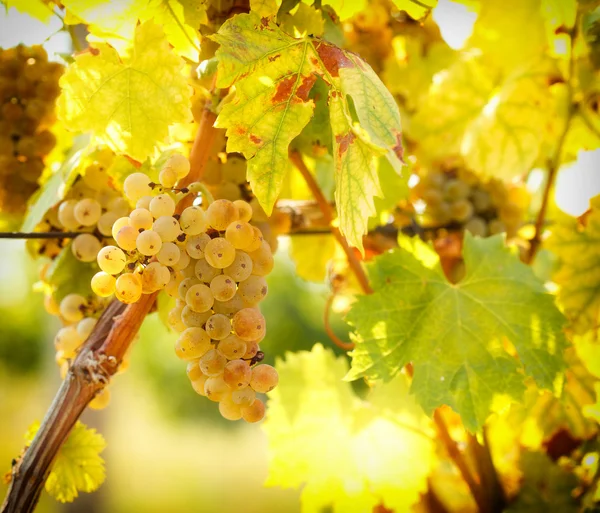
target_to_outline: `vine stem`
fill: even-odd
[[[331,232],[345,251],[350,266],[361,286],[365,294],[372,294],[373,290],[368,282],[367,276],[356,256],[337,227],[332,225],[333,215],[333,209],[323,194],[319,186],[306,166],[300,154],[293,150],[290,154],[290,160],[300,172],[319,206],[325,221],[329,224]],[[493,507],[487,504],[484,499],[484,494],[479,483],[472,473],[458,445],[451,436],[440,409],[434,412],[434,421],[441,441],[445,447],[448,454],[456,466],[465,482],[469,488],[480,512],[494,511]],[[339,344],[336,339],[343,344],[336,336],[328,331],[328,334],[334,343]],[[412,378],[412,367],[407,366],[407,374]]]
[[[10,486],[0,513],[30,513],[34,511],[56,455],[66,440],[73,427],[88,404],[109,382],[118,369],[123,357],[129,348],[147,314],[151,311],[158,293],[143,295],[138,302],[126,305],[115,299],[109,304],[71,365],[33,441],[12,468]],[[201,179],[208,156],[216,131],[213,126],[216,117],[207,103],[202,116],[190,156],[191,171],[181,182],[183,187]],[[181,213],[192,201],[191,197],[182,200],[177,206],[177,212]]]
[[[332,341],[332,342],[345,351],[349,351],[355,348],[355,344],[351,342],[346,342],[340,339],[334,332],[330,324],[329,320],[331,309],[332,303],[335,297],[333,293],[328,296],[325,304],[324,311],[324,327],[327,334]]]
[[[364,293],[369,294],[373,292],[365,272],[354,251],[350,247],[338,228],[332,224],[334,216],[333,209],[328,201],[325,197],[316,181],[305,164],[300,153],[295,150],[289,153],[291,161],[301,174],[319,206],[323,215],[325,221],[330,227],[331,232],[341,246],[345,253],[349,264],[355,275]]]

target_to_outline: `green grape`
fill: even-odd
[[[226,301],[231,299],[236,293],[236,284],[234,280],[230,277],[226,275],[222,274],[217,276],[211,280],[210,285],[210,289],[212,293],[215,300],[222,301]]]
[[[222,340],[228,337],[231,333],[231,323],[230,319],[226,316],[221,314],[214,314],[209,317],[206,321],[205,329],[212,339],[217,340]]]
[[[266,364],[261,364],[254,367],[251,372],[250,386],[258,393],[268,393],[276,387],[278,383],[278,374],[275,368]]]
[[[181,333],[176,343],[175,348],[176,355],[183,360],[195,360],[200,358],[209,351],[212,347],[209,336],[206,331],[199,327],[189,327]]]
[[[247,362],[240,359],[228,361],[223,370],[223,378],[227,385],[234,390],[239,390],[249,385],[253,372]]]
[[[71,248],[74,257],[83,262],[91,262],[96,260],[98,253],[102,247],[101,242],[94,236],[90,234],[80,234],[72,241]]]
[[[231,265],[223,269],[224,274],[228,275],[237,282],[247,279],[252,273],[253,265],[251,257],[246,253],[242,251],[236,250],[235,259]]]
[[[239,220],[243,222],[249,222],[252,217],[252,208],[250,204],[243,200],[234,200],[233,205],[237,208],[238,212]]]
[[[243,301],[240,296],[236,293],[233,298],[227,301],[220,301],[216,300],[213,306],[214,313],[220,313],[225,315],[230,316],[245,306]]]
[[[252,260],[253,264],[252,273],[253,275],[264,276],[268,275],[273,269],[274,265],[274,261],[271,249],[269,245],[266,241],[263,241],[260,246],[256,251],[249,252],[248,254]]]
[[[126,273],[117,278],[115,286],[115,295],[117,299],[126,304],[134,303],[140,299],[142,292],[142,280],[138,273]]]
[[[248,253],[258,250],[261,246],[264,240],[262,232],[255,226],[252,227],[254,232],[252,242],[244,250]]]
[[[190,170],[190,162],[186,157],[179,153],[173,153],[169,158],[166,163],[163,169],[168,169],[174,171],[176,174],[178,179],[181,179],[188,175]]]
[[[73,293],[67,295],[61,300],[59,308],[60,310],[60,315],[69,323],[75,323],[80,321],[84,316],[84,311],[87,305],[86,299],[82,296],[78,294]]]
[[[183,307],[177,306],[170,310],[167,318],[168,324],[170,328],[177,332],[183,332],[187,327],[182,320],[182,313]]]
[[[63,351],[63,356],[66,358],[71,358],[75,356],[75,352],[83,342],[76,329],[74,326],[68,326],[60,329],[57,333],[54,340],[54,346],[57,351]]]
[[[167,267],[158,262],[152,262],[143,269],[141,276],[142,278],[142,293],[148,294],[164,288],[168,283],[170,279],[170,273]]]
[[[224,369],[227,362],[227,359],[216,351],[215,349],[210,349],[200,358],[199,365],[202,372],[206,375],[211,377],[215,376],[219,376],[223,374]]]
[[[114,224],[119,218],[117,212],[113,211],[108,211],[103,214],[99,217],[97,224],[97,230],[104,236],[109,238],[112,234],[112,228]]]
[[[230,396],[225,396],[219,403],[219,411],[222,416],[226,419],[232,421],[240,420],[242,417],[241,406],[233,402]]]
[[[219,238],[212,239],[208,242],[204,250],[204,256],[207,262],[213,267],[218,269],[222,269],[232,264],[235,258],[235,249],[233,245],[224,238],[218,237]]]
[[[467,221],[473,215],[474,211],[473,205],[469,200],[461,199],[451,204],[450,208],[452,219],[458,222],[462,223]]]
[[[204,259],[204,251],[207,245],[211,241],[210,237],[205,233],[200,233],[202,234],[195,235],[188,238],[185,247],[188,254],[191,258],[200,259]]]
[[[209,318],[213,315],[211,310],[202,313],[196,312],[186,305],[183,308],[181,315],[181,319],[186,327],[203,327]]]
[[[493,235],[506,232],[506,225],[501,220],[497,219],[494,219],[490,221],[488,226],[490,235]]]
[[[472,193],[471,197],[471,201],[477,213],[482,213],[488,211],[493,206],[491,200],[489,193],[483,190],[479,189],[475,189]]]
[[[217,402],[221,401],[225,397],[231,393],[231,389],[230,389],[223,379],[222,375],[208,377],[205,383],[204,391],[207,398],[212,401]]]
[[[219,183],[216,189],[213,194],[217,197],[221,199],[225,199],[231,201],[236,201],[240,199],[242,195],[239,185],[233,182],[228,181],[224,181]]]
[[[188,254],[185,250],[180,249],[180,253],[179,260],[172,266],[174,270],[182,271],[192,264],[192,262]],[[195,262],[194,260],[191,271],[195,271]]]
[[[75,218],[79,225],[86,226],[91,226],[96,224],[100,217],[102,210],[100,203],[96,200],[91,198],[87,198],[79,201],[75,206],[73,212]]]
[[[199,367],[199,359],[194,359],[196,360],[189,361],[186,368],[186,373],[191,382],[202,378],[204,375]],[[202,388],[203,391],[203,385]]]
[[[137,200],[136,205],[136,209],[141,209],[148,210],[149,212],[150,204],[151,200],[152,202],[153,196],[142,196],[141,198]]]
[[[250,359],[255,357],[259,350],[260,349],[259,344],[257,341],[250,341],[246,343],[246,352],[243,357],[245,359]]]
[[[76,328],[79,335],[82,340],[83,341],[87,340],[94,328],[97,323],[97,319],[92,317],[86,317],[79,321]]]
[[[179,298],[179,294],[178,289],[180,285],[184,278],[181,274],[171,269],[170,274],[170,279],[164,290],[171,297],[177,299]]]
[[[239,295],[244,302],[254,305],[260,302],[266,297],[268,290],[267,282],[263,276],[256,276],[254,275],[249,277],[245,280],[239,283]]]
[[[116,234],[114,238],[119,247],[126,251],[134,251],[137,246],[137,239],[139,232],[133,226],[127,225],[121,228]]]
[[[163,216],[173,216],[175,209],[175,203],[173,199],[167,194],[160,194],[152,199],[149,206],[149,210],[154,218],[157,219]]]
[[[217,275],[221,274],[221,270],[215,268],[209,264],[207,260],[203,259],[199,259],[195,264],[194,268],[195,276],[202,282],[206,283],[210,283]]]
[[[159,234],[150,229],[140,232],[136,239],[136,246],[139,252],[143,255],[147,256],[151,256],[155,255],[159,252],[162,247],[162,240]]]
[[[178,178],[177,173],[173,170],[168,168],[164,168],[159,174],[159,181],[162,186],[166,188],[173,188],[177,182]]]
[[[243,249],[249,246],[252,242],[254,238],[254,232],[253,228],[249,223],[241,221],[235,221],[228,226],[225,234],[226,240],[232,244],[235,249]]]
[[[265,412],[265,406],[263,402],[259,399],[255,399],[255,401],[249,406],[242,407],[242,417],[245,421],[250,423],[254,423],[258,422],[264,418]]]
[[[164,242],[162,246],[160,251],[156,255],[158,262],[166,266],[171,267],[178,262],[181,254],[179,247],[175,244],[171,242]]]
[[[455,201],[463,199],[468,197],[471,191],[470,186],[465,182],[459,179],[449,179],[444,185],[444,194],[446,198],[451,201]]]
[[[110,274],[103,271],[100,271],[93,276],[91,280],[91,287],[93,292],[97,295],[101,297],[107,297],[113,294],[115,290],[116,278]]]
[[[214,298],[209,287],[203,284],[197,284],[190,287],[187,292],[185,298],[186,304],[193,310],[200,313],[210,310],[214,302]]]
[[[464,226],[464,229],[469,232],[475,236],[486,237],[488,229],[487,224],[482,218],[476,216],[467,221]]]
[[[159,234],[163,242],[171,242],[175,240],[181,233],[179,222],[174,217],[170,216],[161,216],[154,221],[152,228],[152,230]]]
[[[130,213],[129,218],[129,224],[138,230],[148,230],[152,228],[153,223],[153,219],[152,215],[150,211],[144,208],[136,208]]]
[[[257,339],[264,335],[266,327],[265,320],[260,311],[254,308],[243,308],[234,315],[232,321],[233,330],[243,341],[252,341]]]
[[[443,201],[444,201],[444,197],[441,191],[437,189],[425,189],[421,194],[422,199],[429,205],[437,205]]]
[[[179,221],[181,229],[186,235],[195,235],[204,234],[208,226],[205,213],[199,206],[193,206],[185,209],[182,213]]]
[[[239,184],[246,183],[246,163],[245,159],[228,154],[226,162],[222,166],[222,180]]]
[[[247,347],[246,343],[242,340],[235,334],[230,334],[222,340],[220,340],[217,348],[218,352],[228,359],[231,360],[242,357],[245,355]]]
[[[200,395],[206,397],[205,386],[206,388],[206,382],[209,378],[210,377],[203,375],[205,374],[201,374],[197,379],[191,380],[191,384],[194,391]]]
[[[149,184],[151,181],[148,176],[143,173],[136,172],[131,174],[125,179],[123,184],[125,196],[132,202],[136,202],[143,196],[151,195],[152,190]]]
[[[116,239],[118,233],[123,227],[127,226],[131,226],[129,217],[121,217],[115,221],[113,225],[111,230],[111,234],[114,239]]]
[[[184,278],[186,279],[182,280],[180,284],[178,289],[179,297],[184,300],[186,296],[187,292],[192,286],[200,283],[199,279],[193,278]]]
[[[124,198],[120,197],[116,197],[111,199],[108,205],[108,210],[115,213],[119,218],[122,217],[127,216],[130,210],[129,204]]]
[[[214,201],[212,204],[210,204],[206,212],[206,218],[210,226],[219,231],[226,230],[227,226],[233,222],[238,220],[239,215],[238,210],[231,201],[222,199]]]
[[[59,207],[58,214],[58,219],[63,227],[67,230],[76,230],[79,226],[79,224],[75,217],[74,212],[75,205],[77,204],[77,200],[66,200],[61,203]]]
[[[231,395],[231,398],[234,403],[239,405],[243,407],[248,406],[252,404],[256,398],[256,393],[250,386],[246,386],[237,390],[234,390]]]

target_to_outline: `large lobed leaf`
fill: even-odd
[[[352,354],[352,367],[347,379],[362,377],[389,380],[411,361],[414,368],[412,391],[427,413],[446,403],[460,414],[466,427],[472,431],[480,428],[488,416],[494,395],[502,393],[520,399],[524,390],[524,374],[533,378],[540,387],[552,389],[559,374],[564,367],[563,352],[566,342],[562,330],[564,318],[554,305],[553,297],[546,293],[542,283],[516,255],[505,247],[502,235],[484,239],[476,239],[466,233],[463,252],[467,275],[458,285],[451,284],[445,279],[436,255],[423,243],[401,241],[401,248],[380,256],[370,268],[370,277],[375,294],[359,298],[348,315],[348,322],[354,326],[356,347]],[[514,346],[518,359],[505,350],[507,340]]]
[[[71,130],[84,132],[91,131],[103,142],[116,152],[126,154],[141,162],[154,151],[155,147],[167,137],[169,125],[179,122],[185,122],[191,119],[189,100],[191,90],[181,72],[183,61],[172,52],[161,28],[150,21],[136,28],[134,47],[130,55],[122,61],[115,49],[103,43],[87,52],[76,56],[74,63],[61,78],[62,93],[58,100],[58,115]]]
[[[302,511],[308,513],[327,510],[337,513],[353,511],[370,512],[380,503],[395,511],[408,511],[427,487],[427,477],[435,461],[434,445],[428,437],[431,427],[421,409],[409,395],[405,376],[399,376],[391,383],[375,388],[368,397],[369,403],[363,402],[354,394],[350,385],[342,380],[348,366],[345,357],[336,358],[331,350],[318,344],[309,352],[287,353],[285,360],[277,360],[276,366],[280,377],[279,386],[271,393],[267,419],[263,427],[267,434],[271,457],[267,484],[287,488],[302,488]]]
[[[366,231],[368,217],[376,212],[372,197],[381,193],[376,167],[378,156],[385,154],[397,171],[402,165],[402,153],[399,111],[393,98],[370,67],[357,56],[321,40],[307,36],[295,38],[283,32],[271,17],[252,12],[229,19],[213,38],[221,45],[217,53],[219,64],[217,87],[235,86],[235,96],[223,108],[217,120],[217,126],[227,129],[228,151],[243,153],[248,160],[248,178],[257,197],[265,210],[270,213],[282,187],[284,178],[289,166],[288,149],[292,140],[298,136],[313,116],[315,105],[309,94],[318,76],[329,86],[329,109],[337,189],[336,194],[340,219],[340,228],[351,244],[362,249],[362,236]]]
[[[60,449],[54,461],[52,468],[45,485],[46,491],[59,502],[71,502],[78,496],[79,492],[92,492],[98,489],[105,479],[105,472],[104,461],[100,455],[106,446],[104,438],[94,429],[89,428],[81,422],[77,422],[64,444]],[[30,445],[39,427],[38,423],[29,429],[26,435],[26,442]]]
[[[552,233],[545,246],[552,251],[559,259],[558,269],[553,278],[560,287],[558,295],[559,302],[573,329],[577,333],[583,333],[597,326],[600,320],[600,197],[596,197],[591,202],[592,208],[583,227],[575,218],[563,217],[552,229]]]

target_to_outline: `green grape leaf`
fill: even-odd
[[[47,272],[44,280],[50,288],[54,300],[58,303],[67,295],[71,293],[76,293],[86,297],[92,297],[93,293],[90,285],[92,276],[100,270],[96,262],[83,262],[75,258],[71,249],[71,243],[69,243],[52,262]]]
[[[600,197],[598,196],[591,200],[592,212],[587,216],[585,227],[581,226],[575,218],[564,217],[552,227],[551,235],[544,245],[559,258],[558,269],[553,279],[559,285],[558,300],[574,331],[581,334],[598,325],[600,318],[600,251]]]
[[[419,20],[425,17],[437,4],[437,0],[393,0],[394,5],[400,10],[405,11],[412,19]]]
[[[79,168],[79,164],[86,153],[89,142],[89,136],[85,135],[81,135],[76,138],[70,151],[66,156],[59,169],[52,174],[29,201],[28,210],[21,228],[22,232],[32,232],[35,228],[42,220],[49,209],[63,199],[78,176]]]
[[[537,452],[524,451],[521,455],[520,467],[523,474],[523,484],[515,500],[504,512],[509,513],[526,513],[548,511],[554,511],[564,513],[575,513],[580,511],[577,501],[571,494],[578,484],[578,480],[576,476],[556,464],[543,453]]]
[[[299,3],[297,10],[293,14],[287,13],[280,15],[278,20],[282,29],[289,34],[295,37],[301,37],[308,34],[317,37],[322,36],[324,29],[324,21],[320,11],[304,3]]]
[[[277,359],[276,365],[280,378],[278,387],[270,393],[270,403],[264,428],[268,438],[271,460],[267,485],[288,488],[302,488],[302,511],[313,512],[327,510],[338,513],[353,511],[371,511],[380,502],[393,511],[408,511],[427,487],[427,476],[435,462],[434,445],[430,438],[430,423],[409,393],[405,376],[399,376],[391,383],[375,388],[370,395],[369,403],[362,401],[354,394],[350,385],[342,380],[348,366],[345,357],[335,357],[332,351],[317,343],[311,351],[287,352],[285,360]]]
[[[13,7],[18,11],[28,15],[44,23],[48,23],[53,15],[53,4],[40,0],[3,0],[0,3],[5,5],[7,10]]]
[[[175,123],[189,121],[191,117],[189,101],[191,89],[181,72],[184,62],[171,51],[160,27],[151,22],[147,22],[137,27],[134,46],[130,55],[122,61],[112,47],[102,44],[88,52],[75,56],[75,62],[60,79],[62,93],[58,100],[58,115],[71,131],[92,131],[97,138],[116,152],[126,154],[142,162],[168,135],[169,126]]]
[[[208,23],[208,20],[206,11],[208,0],[179,0],[178,3],[182,5],[185,23],[195,31],[199,29],[200,25]]]
[[[351,244],[362,250],[362,236],[366,231],[368,217],[374,213],[373,196],[381,194],[376,169],[378,155],[385,154],[397,171],[403,163],[399,111],[393,98],[370,67],[359,58],[328,43],[311,37],[294,38],[286,34],[270,18],[251,13],[236,16],[224,23],[213,39],[221,45],[217,53],[219,61],[217,87],[235,86],[235,97],[224,105],[215,125],[227,129],[228,151],[242,153],[248,160],[248,178],[257,197],[266,212],[270,213],[281,190],[286,172],[289,167],[288,148],[292,140],[298,136],[313,116],[314,104],[309,94],[317,78],[321,77],[329,86],[329,106],[337,189],[336,194],[340,219],[340,228]]]
[[[352,353],[352,369],[346,378],[353,379],[363,376],[374,379],[389,380],[411,361],[414,369],[412,389],[422,407],[429,413],[441,405],[448,405],[460,414],[466,427],[471,430],[478,430],[487,419],[494,396],[504,394],[517,399],[524,393],[523,373],[533,378],[540,387],[552,389],[564,366],[563,354],[566,343],[562,329],[564,320],[542,283],[514,252],[505,247],[502,235],[478,240],[467,233],[464,242],[465,278],[455,286],[447,281],[432,250],[423,243],[411,242],[424,257],[411,254],[407,245],[400,239],[401,248],[379,256],[370,267],[369,274],[375,294],[358,298],[346,318],[354,328],[356,347]],[[518,359],[508,353],[502,344],[509,340],[518,355]]]
[[[105,479],[105,470],[104,461],[100,455],[107,445],[104,439],[95,429],[89,428],[81,422],[77,422],[64,444],[59,450],[45,485],[45,489],[53,498],[62,503],[71,502],[82,492],[90,493],[98,489]],[[26,436],[26,443],[30,445],[39,428],[39,422],[28,429]]]
[[[352,17],[356,14],[363,10],[367,7],[367,0],[325,0],[323,3],[332,7],[337,15],[340,19],[340,21],[344,21]],[[308,3],[311,1],[304,0]]]

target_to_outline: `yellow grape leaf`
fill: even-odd
[[[271,453],[271,460],[267,485],[288,488],[302,488],[302,512],[315,513],[327,510],[336,513],[345,513],[351,511],[371,511],[378,503],[395,511],[408,511],[427,487],[427,478],[435,460],[429,422],[409,394],[405,376],[398,376],[392,383],[373,389],[366,403],[355,396],[350,385],[342,380],[349,367],[344,357],[336,358],[331,350],[318,344],[309,352],[287,353],[285,360],[278,360],[276,366],[280,376],[279,386],[271,393],[267,419],[264,425]]]
[[[282,29],[289,34],[295,37],[301,37],[305,35],[311,35],[317,37],[323,35],[324,25],[324,21],[320,11],[304,3],[300,3],[294,13],[285,13],[279,17],[279,22]]]
[[[499,67],[505,72],[509,72],[518,66],[541,57],[546,49],[547,42],[541,6],[541,0],[484,0],[480,5],[479,14],[473,28],[473,33],[468,42],[468,48],[477,48],[483,52],[488,63]]]
[[[5,5],[7,10],[13,7],[18,11],[28,15],[44,23],[48,23],[53,14],[53,6],[49,1],[39,0],[3,0],[0,3]]]
[[[419,20],[425,17],[437,4],[437,0],[393,0],[394,5],[400,10],[405,11],[412,19]]]
[[[63,3],[73,23],[87,23],[90,34],[102,40],[110,42],[116,46],[125,46],[134,41],[134,33],[138,20],[142,22],[153,20],[162,27],[169,42],[179,54],[194,61],[198,61],[199,45],[199,35],[197,30],[200,24],[206,21],[206,14],[204,2],[187,0],[121,0],[117,2],[110,0],[65,0]],[[117,45],[119,40],[126,45]],[[187,21],[195,24],[190,26]]]
[[[92,492],[98,489],[105,479],[105,472],[104,461],[100,455],[107,445],[104,439],[95,429],[91,429],[81,422],[77,422],[64,444],[59,451],[45,485],[46,491],[54,498],[60,502],[71,502],[78,496],[79,492]],[[29,445],[40,427],[38,422],[28,429],[25,442]]]
[[[551,235],[544,245],[560,259],[558,269],[553,278],[559,286],[558,301],[575,332],[581,334],[599,325],[600,319],[600,196],[591,200],[592,210],[587,218],[585,227],[580,225],[576,219],[565,216],[553,226]]]
[[[374,214],[373,196],[381,194],[376,169],[377,157],[384,153],[398,172],[402,164],[402,152],[399,111],[394,99],[370,67],[357,56],[324,41],[310,37],[294,38],[283,32],[271,18],[251,13],[236,16],[224,23],[214,40],[221,45],[217,53],[219,61],[217,87],[235,86],[235,97],[225,104],[215,125],[227,129],[228,151],[242,153],[248,160],[248,178],[259,201],[269,215],[281,190],[286,172],[289,166],[288,148],[292,140],[298,136],[313,116],[314,103],[309,94],[317,78],[321,77],[329,86],[330,117],[336,178],[336,198],[340,220],[340,228],[351,244],[362,250],[362,236],[366,231],[368,217]],[[357,122],[353,122],[352,113],[357,115]]]
[[[331,234],[313,234],[291,237],[290,252],[290,258],[294,261],[296,268],[296,274],[301,278],[308,281],[319,283],[324,282],[327,272],[327,264],[334,256],[336,245],[334,238]]]
[[[183,61],[171,51],[160,27],[150,21],[136,28],[135,42],[131,54],[122,60],[112,47],[102,44],[88,52],[75,56],[75,62],[60,79],[62,93],[58,100],[58,115],[72,131],[92,131],[97,138],[116,152],[126,154],[139,161],[145,160],[168,135],[169,126],[178,122],[185,122],[191,119],[190,102],[191,89],[182,73]]]
[[[367,0],[325,0],[323,3],[332,7],[342,22],[352,17],[356,14],[363,10],[367,7]],[[303,0],[310,4],[310,0]]]

